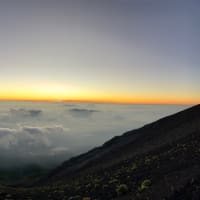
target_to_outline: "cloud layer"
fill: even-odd
[[[47,164],[50,162],[58,163],[67,159],[72,156],[79,154],[103,143],[114,136],[121,134],[131,129],[137,128],[147,123],[155,120],[161,117],[178,111],[184,108],[183,106],[165,106],[161,107],[157,106],[143,106],[100,104],[75,104],[53,103],[30,103],[18,102],[14,103],[4,102],[0,102],[0,158],[2,161],[0,167],[4,165],[30,163]]]
[[[10,109],[10,113],[15,116],[31,117],[36,117],[42,114],[42,110],[33,110],[35,109],[27,110],[22,108],[20,109]]]
[[[89,109],[71,108],[73,109],[69,109],[69,113],[70,112],[72,116],[77,117],[88,117],[92,115],[94,113],[101,112],[98,110]]]

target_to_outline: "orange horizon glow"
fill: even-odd
[[[16,84],[15,86],[11,85],[7,85],[7,87],[0,87],[0,101],[21,101],[44,102],[78,102],[99,103],[134,104],[185,104],[183,105],[192,104],[196,104],[200,103],[198,96],[193,96],[182,93],[177,94],[171,90],[171,94],[166,94],[161,90],[151,90],[147,91],[143,89],[139,90],[134,89],[134,92],[120,91],[116,91],[113,87],[113,90],[102,91],[95,89],[80,87],[72,85],[68,85],[61,83],[45,82],[47,83],[27,84]]]
[[[22,97],[8,98],[4,97],[0,97],[0,101],[20,101],[39,102],[64,102],[68,103],[68,102],[87,103],[102,103],[121,104],[157,104],[182,105],[192,105],[199,104],[200,102],[198,101],[187,100],[169,99],[142,99],[134,98],[136,99],[122,98],[109,98],[105,99],[101,98],[77,98],[64,99],[54,98],[48,98],[30,97],[26,97],[28,98]]]

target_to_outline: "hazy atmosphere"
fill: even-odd
[[[82,153],[94,147],[101,145],[107,140],[117,135],[120,135],[125,132],[142,126],[157,119],[184,109],[189,106],[179,106],[140,105],[124,105],[102,104],[84,104],[74,103],[70,104],[62,103],[39,103],[17,102],[0,102],[0,158],[5,161],[0,163],[0,167],[4,167],[34,163],[44,165],[57,164],[67,159],[72,156]]]

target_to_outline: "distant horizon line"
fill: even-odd
[[[200,103],[196,102],[134,102],[128,101],[130,102],[122,101],[111,101],[93,100],[59,100],[42,99],[8,99],[0,99],[0,102],[19,102],[36,102],[58,103],[89,103],[106,104],[127,104],[144,105],[196,105]]]

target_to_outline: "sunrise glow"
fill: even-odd
[[[2,3],[0,15],[1,34],[0,39],[0,100],[54,101],[67,101],[90,102],[164,104],[196,104],[200,102],[200,79],[199,54],[200,50],[198,44],[199,38],[198,23],[193,19],[198,19],[199,12],[196,7],[191,6],[191,13],[188,9],[187,3],[173,8],[165,9],[168,5],[156,3],[151,5],[147,3],[138,4],[133,1],[118,4],[113,1],[106,3],[99,2],[68,1],[60,3],[51,3],[47,5],[41,2],[16,4]]]

